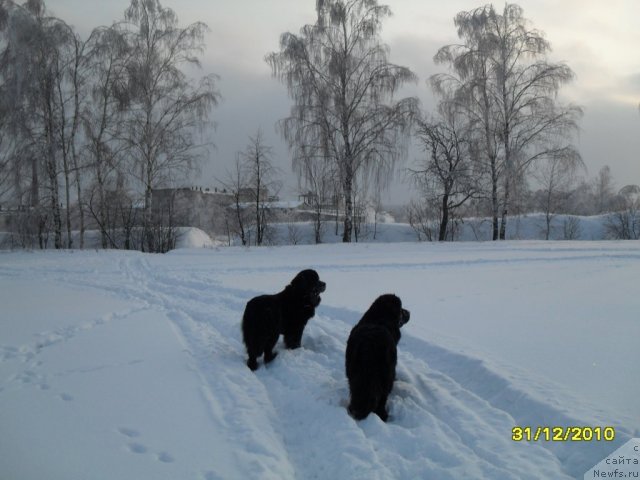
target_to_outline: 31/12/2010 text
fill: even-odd
[[[523,427],[517,426],[512,428],[512,440],[517,442],[524,441],[580,442],[603,441],[609,442],[615,440],[615,428],[610,426],[604,427],[572,426],[565,427],[559,426],[543,426],[533,427],[527,426]]]

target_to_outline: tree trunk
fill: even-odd
[[[54,245],[56,249],[62,249],[62,224],[59,197],[59,189],[57,177],[57,171],[55,163],[55,153],[53,150],[53,145],[49,147],[49,151],[47,163],[51,194],[50,195],[50,204],[53,217],[54,237]]]
[[[70,177],[70,171],[68,161],[65,154],[63,157],[63,167],[65,186],[65,205],[66,209],[65,222],[67,237],[66,248],[71,249],[73,245],[72,239],[71,228],[71,216],[70,193],[71,186]]]
[[[498,181],[496,168],[495,161],[491,165],[492,187],[492,240],[494,241],[498,240],[499,232],[498,216],[499,212],[498,187]]]
[[[546,225],[545,240],[549,240],[550,236],[550,227],[552,216],[552,211],[551,213],[552,206],[552,202],[551,195],[553,182],[550,182],[549,191],[548,189],[545,208],[545,217]]]
[[[440,224],[438,241],[442,242],[446,240],[446,234],[449,218],[449,210],[448,206],[449,194],[445,193],[442,199],[442,216]]]
[[[350,184],[345,187],[345,211],[344,226],[342,242],[346,243],[350,243],[352,241],[353,219],[353,207],[351,186]]]
[[[506,240],[506,228],[507,218],[509,207],[510,194],[509,181],[507,177],[505,180],[505,185],[504,200],[501,220],[500,229],[500,240]]]
[[[153,243],[152,220],[152,165],[150,157],[148,153],[146,160],[146,180],[145,191],[144,208],[143,231],[144,238],[141,244],[143,252],[144,250],[146,241],[146,247],[148,252],[153,252]]]
[[[45,100],[45,136],[47,148],[47,159],[46,157],[47,173],[49,178],[51,211],[53,216],[54,238],[54,245],[56,249],[62,249],[62,227],[60,207],[58,177],[55,147],[55,132],[53,108],[51,104],[54,95],[49,84],[50,79],[47,83],[47,97]]]
[[[342,241],[345,243],[349,243],[352,241],[353,221],[353,174],[350,163],[351,159],[348,158],[346,167],[344,184],[345,208],[344,228]]]
[[[108,248],[108,240],[106,210],[106,202],[104,188],[104,181],[102,171],[102,156],[99,148],[98,147],[97,156],[96,174],[97,178],[99,199],[99,225],[101,233],[101,241],[103,250]]]
[[[316,212],[314,226],[315,243],[320,245],[321,241],[322,218],[322,211],[322,207],[319,201],[316,201]]]
[[[79,212],[79,225],[80,229],[79,236],[79,248],[84,250],[84,236],[85,232],[84,209],[82,199],[82,190],[80,174],[80,169],[79,169],[75,150],[75,146],[72,146],[72,158],[74,159],[75,181],[76,187],[77,201]]]
[[[235,193],[235,209],[238,222],[238,225],[240,233],[241,242],[243,246],[246,246],[247,244],[246,236],[244,228],[244,224],[242,216],[242,210],[241,212],[239,193]]]
[[[38,170],[38,161],[34,155],[31,159],[31,185],[29,203],[30,211],[27,215],[27,234],[32,236],[37,230],[39,248],[44,250],[44,227],[41,221],[42,215],[40,201],[40,188]]]

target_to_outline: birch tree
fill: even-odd
[[[337,199],[336,185],[338,184],[338,177],[335,168],[335,162],[330,158],[326,156],[324,150],[315,151],[311,148],[307,149],[301,146],[300,151],[301,158],[296,164],[297,171],[300,184],[308,196],[308,201],[313,211],[313,218],[314,240],[316,244],[322,243],[323,225],[323,215],[326,215],[326,209],[328,205],[335,204],[337,210],[336,198]]]
[[[435,58],[436,62],[448,65],[452,73],[434,76],[434,84],[454,86],[457,90],[460,103],[466,106],[470,117],[478,124],[478,135],[484,139],[485,156],[491,172],[492,185],[493,239],[504,239],[513,183],[518,178],[524,176],[535,161],[542,158],[579,155],[570,142],[583,111],[577,106],[559,102],[557,95],[561,87],[573,80],[574,74],[566,64],[549,62],[547,57],[551,47],[541,32],[532,27],[517,4],[505,4],[503,12],[499,13],[490,5],[456,15],[455,22],[462,45],[447,45],[440,49]],[[500,226],[498,232],[498,218],[500,214]],[[502,195],[498,201],[498,190]]]
[[[615,194],[615,185],[611,174],[611,170],[609,166],[605,164],[599,171],[597,176],[593,180],[593,191],[595,207],[595,213],[600,214],[609,211],[613,203],[613,199]]]
[[[388,62],[389,48],[380,41],[382,22],[391,14],[389,7],[378,4],[377,0],[316,0],[317,21],[313,24],[304,26],[298,35],[288,32],[281,35],[279,51],[267,55],[266,60],[271,67],[274,76],[286,84],[293,103],[290,116],[279,124],[292,152],[294,166],[309,159],[308,151],[321,152],[323,156],[334,162],[344,200],[344,217],[343,242],[352,241],[354,206],[354,186],[358,180],[375,171],[369,178],[380,179],[386,184],[390,180],[395,164],[407,153],[404,142],[412,116],[417,108],[417,100],[409,97],[395,102],[393,96],[404,83],[416,80],[415,75],[407,68]]]
[[[85,49],[87,45],[72,28],[61,20],[57,21],[62,39],[58,48],[58,62],[55,86],[55,92],[58,107],[57,112],[57,142],[60,152],[64,191],[66,247],[72,249],[72,189],[75,189],[80,227],[80,248],[84,247],[84,209],[82,205],[82,197],[81,166],[79,162],[79,132],[81,128],[81,116],[86,95],[85,91],[88,68],[88,59]]]
[[[533,175],[540,185],[541,189],[538,198],[537,207],[541,208],[545,216],[545,226],[544,230],[545,240],[549,240],[551,233],[551,223],[556,213],[564,208],[576,179],[576,172],[580,169],[586,168],[580,157],[575,156],[551,157],[540,163],[537,167]]]
[[[255,245],[262,245],[267,238],[271,210],[269,206],[271,196],[275,196],[280,188],[280,183],[277,177],[278,170],[272,163],[273,148],[265,144],[262,132],[258,131],[256,135],[249,138],[249,142],[244,151],[240,153],[241,167],[246,173],[247,185],[252,197],[251,202],[254,222],[255,240]]]
[[[126,167],[122,157],[127,145],[123,140],[124,134],[123,127],[125,116],[125,107],[129,101],[127,87],[127,64],[130,49],[123,31],[118,25],[108,27],[99,27],[93,31],[89,40],[89,50],[91,74],[88,101],[83,113],[83,124],[85,139],[85,152],[91,172],[89,209],[100,230],[102,248],[118,248],[113,234],[118,218],[114,211],[114,206],[107,200],[108,190],[123,192]]]
[[[62,22],[55,18],[48,16],[43,1],[33,0],[21,6],[9,1],[5,4],[8,14],[6,44],[1,67],[3,71],[6,107],[12,111],[12,134],[19,138],[20,145],[14,157],[16,173],[24,171],[23,161],[29,164],[30,174],[16,179],[16,186],[19,191],[26,186],[30,216],[36,224],[39,247],[44,248],[47,241],[49,224],[54,229],[54,248],[63,248],[59,181],[60,167],[60,146],[59,142],[61,102],[56,88],[61,84],[64,71],[63,45],[67,39],[67,31]]]
[[[85,63],[84,44],[71,27],[61,20],[50,16],[41,0],[31,0],[22,5],[7,1],[3,1],[4,48],[0,70],[3,80],[3,94],[5,111],[11,111],[11,131],[15,197],[18,203],[30,207],[27,216],[34,217],[40,246],[44,248],[48,234],[45,229],[53,228],[55,248],[72,247],[71,227],[74,195],[81,199],[81,188],[77,149]],[[83,215],[80,207],[81,241],[82,246]],[[66,240],[63,237],[63,220]],[[31,175],[25,175],[28,168]]]
[[[218,103],[219,95],[215,88],[216,77],[212,75],[203,76],[198,84],[189,79],[183,69],[190,67],[201,67],[197,55],[202,53],[204,48],[204,35],[208,28],[203,22],[196,22],[183,28],[178,26],[178,18],[172,9],[162,7],[158,0],[131,0],[131,4],[125,12],[125,26],[128,30],[131,53],[128,63],[128,89],[131,95],[126,124],[127,140],[136,163],[135,173],[144,189],[145,227],[151,223],[151,190],[176,175],[183,175],[189,172],[203,153],[203,144],[196,141],[196,132],[205,125],[211,110]]]

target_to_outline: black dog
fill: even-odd
[[[397,345],[401,336],[400,327],[409,321],[410,312],[402,308],[401,299],[392,293],[379,296],[351,331],[346,348],[346,373],[349,383],[351,399],[348,411],[357,420],[364,419],[373,411],[386,423],[388,417],[386,403],[393,386],[397,361]]]
[[[319,276],[315,270],[308,269],[299,272],[291,282],[283,291],[273,295],[263,295],[252,298],[246,305],[242,321],[243,338],[249,358],[247,364],[250,369],[255,371],[258,367],[257,358],[264,354],[264,362],[269,363],[278,355],[273,351],[280,334],[284,335],[285,346],[290,349],[300,348],[303,331],[309,319],[314,316],[316,307],[321,303],[320,293],[324,292],[326,288],[325,282],[320,281]]]

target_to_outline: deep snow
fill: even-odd
[[[632,437],[640,437],[640,386],[637,381],[640,296],[640,244],[636,242],[474,242],[451,244],[402,243],[254,248],[180,249],[163,256],[128,252],[0,252],[0,478],[21,480],[146,479],[324,478],[535,479],[582,478],[583,473]],[[348,390],[344,373],[344,349],[349,330],[378,293],[397,292],[412,315],[399,346],[398,379],[390,399],[390,422],[384,425],[375,415],[357,423],[346,414]],[[329,286],[303,337],[303,349],[281,352],[273,364],[254,373],[246,367],[239,325],[245,302],[255,294],[278,292],[300,268],[315,267]],[[515,426],[615,426],[615,442],[512,442],[511,429]]]

